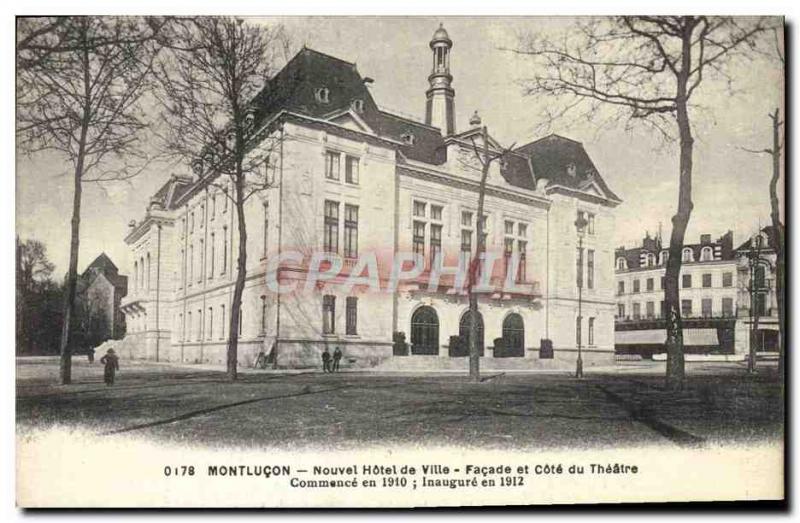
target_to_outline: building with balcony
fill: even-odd
[[[738,309],[737,338],[740,342],[741,350],[748,353],[750,343],[756,343],[756,352],[778,352],[780,337],[777,292],[777,273],[776,230],[772,225],[764,228],[737,248],[735,252],[737,262],[739,286],[737,296]]]
[[[739,261],[733,247],[733,232],[729,231],[714,241],[709,233],[701,235],[699,243],[687,244],[682,250],[682,261],[679,286],[685,353],[725,353],[744,352],[735,335],[738,315],[737,304],[741,286]],[[647,234],[638,248],[617,248],[615,255],[617,308],[615,322],[615,346],[619,354],[639,354],[648,357],[655,353],[664,352],[665,326],[664,287],[668,247],[662,244],[660,235],[653,237]]]
[[[491,163],[487,178],[483,216],[477,216],[481,170],[475,150],[501,154],[502,148],[491,136],[484,142],[480,118],[475,113],[467,127],[457,130],[449,56],[454,44],[441,26],[429,44],[432,60],[423,121],[389,112],[375,102],[365,79],[354,64],[304,47],[268,84],[252,104],[251,138],[254,149],[267,140],[274,144],[264,162],[271,186],[246,202],[247,276],[238,328],[240,365],[250,365],[261,351],[283,368],[317,365],[323,348],[341,347],[346,366],[376,366],[389,359],[440,359],[462,356],[469,330],[468,295],[461,275],[476,251],[478,230],[486,236],[485,263],[479,268],[479,341],[484,357],[532,365],[544,358],[550,366],[574,367],[579,335],[586,366],[614,361],[614,252],[610,246],[618,198],[606,184],[581,143],[554,134],[515,148]],[[122,305],[128,320],[128,335],[120,347],[123,357],[224,364],[239,238],[229,182],[199,161],[191,175],[172,175],[153,197],[142,219],[132,222],[126,241],[132,252],[131,287]],[[578,281],[582,282],[582,318],[578,314]],[[411,266],[395,263],[408,253]],[[581,231],[576,230],[578,216],[588,225]],[[374,281],[353,279],[367,274],[378,277]],[[314,268],[324,268],[324,277],[315,276]]]

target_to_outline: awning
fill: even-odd
[[[615,334],[615,345],[638,344],[664,344],[666,339],[666,332],[662,329],[654,329],[650,330],[617,331]],[[712,328],[692,329],[688,329],[684,328],[683,333],[684,345],[699,345],[706,346],[719,344],[717,330]]]

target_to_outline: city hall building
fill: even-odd
[[[342,348],[344,366],[417,365],[434,367],[462,361],[469,328],[468,295],[452,268],[463,267],[476,252],[478,227],[486,234],[486,257],[497,261],[480,269],[481,282],[490,283],[479,293],[478,342],[487,365],[574,368],[579,343],[586,366],[611,363],[614,355],[614,253],[611,240],[618,198],[606,184],[581,143],[554,134],[512,149],[491,164],[487,179],[483,217],[477,216],[481,170],[477,151],[503,152],[491,136],[485,145],[477,112],[466,126],[457,125],[450,57],[454,44],[441,26],[423,52],[431,52],[432,67],[421,121],[382,110],[368,89],[372,80],[362,76],[354,64],[305,47],[274,76],[251,104],[252,139],[278,142],[263,164],[272,183],[246,204],[247,242],[247,274],[238,329],[240,366],[250,366],[261,351],[281,367],[317,366],[323,348]],[[125,239],[132,252],[128,294],[122,304],[129,333],[117,346],[123,357],[224,365],[239,242],[235,209],[224,192],[232,190],[229,181],[199,164],[191,174],[171,175],[151,199],[143,218],[133,222]],[[335,277],[309,279],[309,264],[320,252],[337,256],[342,260]],[[383,262],[408,252],[424,261],[393,286],[397,268]],[[374,268],[377,261],[377,286],[350,279]]]

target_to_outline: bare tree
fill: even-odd
[[[472,140],[473,152],[481,167],[481,177],[479,186],[476,225],[477,242],[475,255],[470,262],[468,275],[467,290],[469,301],[469,369],[471,381],[480,382],[480,354],[478,346],[478,294],[475,289],[482,257],[486,250],[486,238],[484,218],[484,206],[487,178],[492,163],[503,158],[513,147],[496,151],[490,149],[488,130],[486,126],[482,126],[482,145],[478,146],[474,139]]]
[[[238,245],[237,273],[229,319],[227,354],[227,374],[234,381],[237,376],[239,321],[241,302],[247,271],[247,226],[245,218],[245,204],[254,195],[269,188],[273,182],[270,163],[281,141],[275,128],[262,129],[256,121],[260,115],[255,99],[284,55],[287,42],[283,28],[252,24],[231,17],[200,17],[176,21],[170,40],[171,50],[160,63],[161,88],[159,97],[164,108],[163,115],[166,133],[162,136],[165,148],[169,153],[191,165],[198,176],[207,177],[208,185],[216,188],[234,204],[237,217]]]
[[[730,83],[729,64],[735,57],[744,55],[755,46],[758,37],[774,23],[767,19],[695,16],[628,16],[609,19],[593,19],[581,22],[557,41],[543,36],[521,36],[516,52],[533,58],[536,64],[533,77],[526,80],[526,94],[553,96],[563,104],[549,115],[553,118],[576,117],[625,123],[626,127],[644,123],[666,139],[673,141],[676,127],[679,144],[679,192],[677,213],[673,216],[665,283],[667,369],[665,386],[672,390],[682,390],[685,379],[682,327],[678,283],[681,267],[681,253],[686,229],[693,209],[692,194],[693,159],[692,98],[709,79],[721,79]]]
[[[780,118],[780,108],[776,107],[769,117],[771,121],[772,141],[772,146],[759,150],[743,148],[743,150],[756,154],[765,154],[770,157],[772,172],[769,188],[771,211],[771,222],[774,233],[774,247],[776,254],[776,292],[778,304],[779,326],[780,341],[779,346],[779,374],[783,375],[785,344],[784,276],[785,272],[784,249],[784,230],[781,222],[780,203],[778,192],[778,186],[781,174],[781,167],[784,143],[783,145],[782,129],[783,123]],[[785,59],[783,51],[783,32],[775,28],[773,32],[775,48],[775,54],[779,63],[782,76],[785,70]]]
[[[143,171],[149,160],[143,140],[143,131],[146,127],[141,103],[147,90],[157,47],[153,39],[154,27],[137,18],[111,17],[71,17],[61,19],[37,31],[35,24],[20,24],[18,39],[24,45],[18,49],[18,63],[24,62],[17,75],[17,125],[18,147],[30,156],[49,151],[65,158],[72,172],[74,187],[69,266],[65,285],[63,325],[60,346],[61,359],[60,376],[62,385],[71,383],[70,319],[74,309],[78,261],[82,184],[86,182],[104,182],[129,179]]]

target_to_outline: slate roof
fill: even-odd
[[[768,225],[760,230],[767,236],[767,245],[761,248],[775,249],[777,239],[775,235],[775,227]],[[736,251],[749,251],[751,247],[752,243],[752,238],[749,238],[737,248],[736,247]],[[782,223],[780,226],[783,232],[785,236],[785,227]]]
[[[657,258],[662,250],[667,250],[668,246],[662,245],[659,240],[647,237],[643,241],[643,245],[629,249],[623,248],[616,249],[615,254],[615,268],[618,257],[625,257],[628,269],[636,269],[640,268],[640,257],[642,253],[651,253],[655,254]],[[713,261],[730,260],[734,259],[733,240],[733,231],[728,231],[715,241],[688,244],[684,244],[683,248],[690,247],[693,251],[695,262],[699,262],[701,257],[701,251],[703,247],[710,246],[713,248],[718,245],[721,247],[720,252],[720,258]]]
[[[105,253],[101,253],[84,271],[81,275],[78,281],[79,292],[89,287],[99,274],[104,275],[113,286],[124,293],[127,293],[127,284],[128,280],[127,276],[119,275],[117,267]]]
[[[552,183],[579,190],[592,176],[603,191],[613,199],[620,199],[606,184],[582,144],[576,141],[556,134],[552,134],[517,148],[514,151],[530,156],[535,178],[547,178]],[[568,168],[571,164],[575,166],[575,176],[570,176]]]

